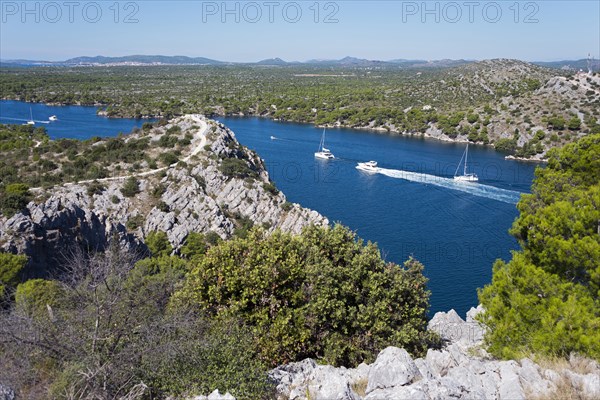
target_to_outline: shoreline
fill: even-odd
[[[339,123],[331,124],[316,124],[313,122],[309,122],[282,120],[269,115],[248,114],[242,113],[230,114],[213,113],[205,116],[213,119],[218,117],[227,118],[262,118],[281,123],[291,123],[312,125],[317,128],[328,128],[333,129],[337,128],[348,129],[359,131],[368,131],[378,134],[394,136],[407,136],[413,138],[431,139],[447,143],[470,144],[478,146],[495,148],[494,144],[486,144],[479,142],[472,142],[465,138],[458,137],[453,139],[444,134],[438,129],[429,124],[428,129],[424,132],[402,132],[394,129],[390,129],[382,127],[353,127]],[[21,101],[26,103],[41,104],[48,106],[71,106],[94,107],[107,107],[110,105],[97,103],[93,105],[58,103],[47,103],[40,101],[36,102],[3,97],[1,100],[12,101]],[[96,115],[104,118],[115,119],[159,120],[164,118],[163,116],[153,115],[145,115],[139,118],[132,116],[110,116],[106,115],[106,110],[96,111]],[[523,162],[547,163],[546,159],[537,159],[518,157],[511,155],[506,155],[504,159]],[[437,134],[431,132],[435,130]]]

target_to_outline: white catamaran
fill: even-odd
[[[33,119],[32,114],[32,110],[30,106],[30,119],[27,121],[25,125],[35,125],[35,121]]]
[[[324,159],[328,160],[330,159],[334,159],[334,155],[332,154],[330,150],[324,147],[325,132],[325,128],[322,134],[321,143],[320,141],[319,151],[315,152],[314,154],[316,158]]]
[[[468,173],[467,161],[468,157],[468,142],[467,146],[459,163],[455,172],[454,177],[454,181],[469,182],[478,182],[478,176],[474,173]],[[464,166],[462,175],[458,175],[458,171],[463,160],[464,157]]]

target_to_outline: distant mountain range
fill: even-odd
[[[441,68],[457,66],[471,63],[476,61],[460,59],[456,60],[447,59],[437,60],[420,60],[398,59],[385,61],[364,59],[352,57],[346,57],[338,60],[332,59],[312,59],[304,62],[294,61],[289,62],[276,57],[255,62],[242,63],[238,62],[225,62],[202,57],[147,55],[129,55],[131,56],[113,57],[98,56],[92,57],[85,56],[73,58],[63,61],[15,60],[0,60],[0,66],[88,66],[150,65],[246,65],[269,66],[296,66],[300,65],[356,67],[388,67],[411,68]],[[587,58],[579,60],[569,60],[550,62],[532,62],[532,64],[555,69],[587,70]],[[600,70],[600,60],[593,60],[593,70]]]

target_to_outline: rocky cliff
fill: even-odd
[[[114,239],[125,247],[144,250],[144,239],[150,231],[165,231],[176,252],[191,232],[214,232],[223,238],[230,237],[241,224],[248,227],[248,221],[269,230],[279,229],[296,233],[309,224],[328,224],[327,219],[315,212],[287,202],[285,196],[272,186],[262,160],[254,153],[238,143],[233,132],[223,125],[196,115],[189,115],[170,121],[167,125],[131,134],[132,139],[142,135],[149,138],[149,149],[164,136],[188,139],[189,144],[169,166],[159,168],[144,164],[135,168],[122,163],[110,173],[120,175],[97,180],[63,184],[50,189],[31,189],[36,199],[28,204],[26,209],[9,218],[0,214],[0,250],[29,255],[33,265],[43,269],[64,257],[74,245],[93,250],[102,250]],[[138,187],[137,194],[126,196],[123,191],[124,184],[133,177]],[[148,151],[156,153],[163,151],[159,148]]]

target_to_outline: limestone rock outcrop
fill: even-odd
[[[547,369],[528,359],[503,361],[494,360],[481,347],[484,328],[473,318],[483,309],[479,307],[470,309],[465,322],[453,309],[447,313],[436,313],[429,324],[429,328],[439,333],[446,342],[445,347],[440,350],[429,349],[425,357],[414,359],[403,349],[389,347],[381,351],[375,361],[369,365],[363,364],[351,369],[319,365],[315,361],[308,359],[278,367],[270,372],[271,379],[277,384],[278,399],[303,400],[309,399],[370,400],[409,399],[435,400],[450,399],[515,400],[543,396],[555,399],[557,387],[567,385],[586,398],[597,398],[600,391],[600,368],[597,363],[588,360],[582,371],[582,360],[572,359],[569,368]]]
[[[249,220],[255,225],[262,226],[268,231],[276,229],[297,233],[309,224],[328,225],[328,220],[316,212],[287,202],[285,196],[271,185],[263,162],[256,153],[240,145],[231,130],[219,123],[197,115],[189,115],[172,120],[165,127],[156,127],[146,135],[156,142],[169,128],[176,127],[182,136],[192,137],[189,152],[181,154],[179,161],[167,167],[145,170],[127,175],[77,183],[69,183],[49,189],[31,189],[37,199],[28,204],[27,209],[9,218],[0,214],[0,250],[28,255],[34,268],[44,269],[60,263],[75,245],[90,250],[102,250],[115,241],[123,247],[145,251],[144,239],[149,232],[160,230],[167,233],[169,241],[177,252],[190,232],[206,233],[211,231],[223,238],[231,237],[240,221]],[[138,180],[140,193],[132,197],[125,197],[121,190],[126,179],[132,176]],[[229,173],[222,165],[234,160],[248,175]],[[100,184],[104,189],[91,194],[88,187],[93,184]]]

